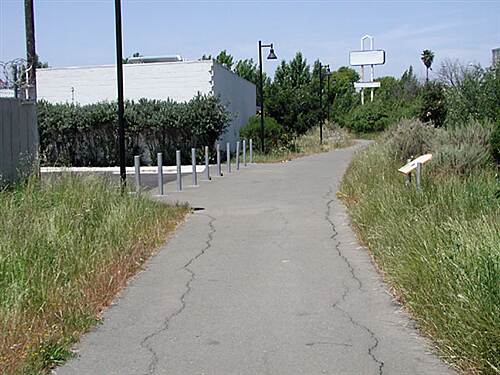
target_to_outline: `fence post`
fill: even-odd
[[[253,142],[251,138],[249,141],[249,161],[251,165],[253,162]]]
[[[237,141],[236,146],[236,169],[239,170],[240,168],[240,141]]]
[[[243,163],[245,167],[247,166],[246,155],[246,141],[244,138],[243,143]]]
[[[209,147],[207,146],[205,146],[205,176],[206,180],[210,180],[211,179],[210,176],[209,157]]]
[[[418,162],[417,161],[416,168],[416,185],[417,191],[421,191],[421,177],[422,167],[422,163]]]
[[[158,176],[158,181],[159,195],[164,195],[163,175],[163,170],[162,153],[157,153]]]
[[[135,174],[135,181],[136,193],[138,194],[140,193],[141,185],[140,166],[140,156],[134,156],[134,161],[135,171],[134,176]]]
[[[217,171],[217,174],[219,177],[222,176],[221,163],[220,145],[221,144],[217,143],[216,146]]]
[[[182,191],[182,180],[181,161],[181,152],[182,151],[178,150],[176,152],[176,156],[177,174],[177,189],[178,191]]]
[[[230,143],[228,142],[226,146],[227,160],[227,172],[230,173],[231,173],[231,162],[230,157],[231,159]]]
[[[192,168],[192,184],[193,186],[197,186],[197,180],[196,161],[196,148],[192,148],[191,150]]]
[[[406,175],[405,176],[405,185],[408,186],[411,184],[411,172],[410,172]],[[411,159],[407,159],[407,163],[408,165],[411,161]]]

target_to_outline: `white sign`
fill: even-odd
[[[371,35],[366,35],[361,38],[361,44],[360,42],[361,50],[359,51],[354,51],[350,52],[350,66],[361,66],[361,81],[354,83],[355,88],[361,88],[361,103],[364,104],[364,93],[366,87],[371,89],[370,95],[372,103],[373,102],[374,94],[374,88],[380,87],[380,82],[374,82],[374,65],[381,65],[385,63],[385,51],[381,50],[374,50],[374,39]],[[365,78],[365,66],[370,66],[370,75],[369,80]],[[369,49],[365,49],[365,41],[369,40]]]
[[[379,88],[380,86],[380,82],[355,82],[354,85],[355,88]]]
[[[404,174],[408,174],[412,171],[417,168],[417,163],[425,164],[426,163],[432,159],[432,154],[424,154],[426,155],[422,155],[410,162],[404,166],[398,169],[398,171]]]
[[[350,65],[354,66],[371,65],[383,65],[385,62],[385,50],[365,50],[363,51],[354,51],[350,52]]]

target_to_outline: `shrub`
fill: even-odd
[[[486,167],[491,163],[490,142],[493,129],[492,125],[489,123],[482,124],[476,121],[471,121],[463,125],[444,130],[438,132],[436,138],[433,143],[434,157],[432,168],[439,173],[444,173],[449,172],[463,174],[470,174],[472,171]]]
[[[457,62],[449,61],[445,61],[442,66],[440,72],[441,79],[447,86],[445,92],[448,111],[445,127],[453,127],[459,125],[471,119],[479,121],[489,120],[495,122],[500,121],[500,64],[489,68],[483,68],[479,66],[465,66]]]
[[[490,143],[492,156],[494,160],[495,160],[497,164],[500,164],[500,122],[499,120],[494,128],[493,132],[492,133]]]
[[[272,117],[264,116],[264,123],[265,147],[266,150],[271,150],[277,147],[282,143],[284,135],[284,128]],[[261,132],[260,115],[255,115],[250,118],[248,123],[240,129],[240,137],[247,139],[252,139],[255,141],[260,140],[261,136]]]
[[[347,124],[349,128],[356,132],[371,132],[384,130],[390,121],[389,116],[386,110],[380,102],[370,102],[363,105],[356,107],[351,113],[349,117],[349,124]]]
[[[199,95],[188,102],[182,103],[168,101],[141,99],[137,101],[126,101],[125,109],[127,164],[133,164],[133,155],[142,155],[146,162],[154,161],[157,152],[163,152],[165,163],[173,163],[175,159],[175,150],[179,148],[186,157],[191,147],[214,144],[226,128],[230,118],[228,113],[216,97]],[[104,102],[88,105],[56,104],[40,101],[37,105],[40,140],[40,154],[42,164],[49,165],[93,166],[112,166],[118,164],[118,134],[116,102]]]
[[[422,122],[431,122],[436,127],[442,127],[446,118],[447,110],[444,92],[444,88],[442,84],[437,82],[427,82],[423,88],[422,95],[422,100],[419,117]]]
[[[404,162],[408,159],[415,157],[428,152],[431,150],[433,140],[436,134],[436,129],[431,125],[422,123],[419,119],[404,119],[392,126],[387,132],[384,137],[385,142],[387,146],[388,151],[392,157],[399,161]]]

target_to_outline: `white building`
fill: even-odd
[[[254,84],[244,79],[212,60],[194,61],[184,61],[179,57],[175,59],[158,57],[150,58],[132,58],[133,63],[123,64],[124,84],[124,95],[126,99],[135,100],[142,98],[167,100],[167,98],[179,102],[188,101],[199,93],[217,95],[231,114],[231,122],[221,139],[223,146],[227,142],[235,143],[240,129],[256,111],[256,88]],[[108,101],[117,100],[116,70],[114,65],[105,65],[101,66],[55,68],[37,69],[37,91],[38,99],[43,99],[53,103],[68,103],[89,104],[107,100]]]

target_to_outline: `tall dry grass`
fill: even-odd
[[[381,140],[356,156],[343,181],[341,195],[345,198],[354,224],[372,252],[377,262],[417,322],[422,331],[433,338],[443,358],[469,374],[498,374],[500,369],[500,200],[497,194],[499,187],[494,170],[488,167],[473,168],[465,175],[447,168],[448,173],[436,173],[435,168],[424,167],[423,190],[417,193],[414,185],[406,187],[402,176],[397,170],[402,163],[395,160],[391,144]],[[452,165],[442,160],[439,165]]]
[[[325,122],[323,129],[323,141],[320,145],[320,130],[319,126],[312,128],[304,134],[293,139],[281,146],[268,151],[267,153],[263,154],[258,150],[259,140],[254,140],[254,162],[268,163],[292,160],[292,159],[312,154],[330,151],[337,148],[347,147],[353,144],[353,140],[351,134],[346,130],[332,123]]]
[[[45,183],[33,179],[10,190],[0,192],[0,346],[0,373],[15,373],[38,374],[70,357],[69,346],[96,322],[102,309],[109,304],[128,279],[167,237],[187,212],[187,206],[171,206],[127,194],[121,196],[118,186],[96,178],[68,177]]]

